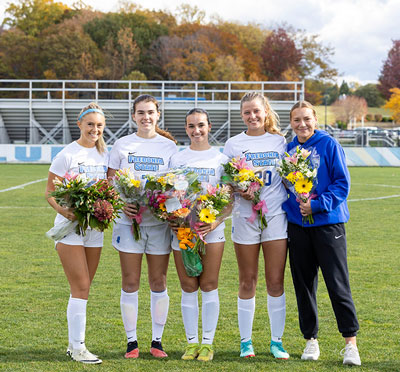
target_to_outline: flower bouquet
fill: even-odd
[[[160,174],[156,176],[146,175],[147,181],[145,185],[145,195],[149,209],[157,219],[170,223],[174,223],[179,226],[177,235],[180,242],[180,246],[183,260],[188,275],[193,276],[198,276],[202,271],[202,265],[199,253],[193,249],[196,244],[192,241],[198,237],[186,222],[187,218],[195,206],[197,196],[201,190],[201,184],[197,178],[197,174],[193,172],[187,172],[183,169],[170,170],[167,174]]]
[[[240,190],[240,191],[249,193],[252,199],[252,206],[253,214],[246,220],[252,224],[258,216],[261,230],[267,227],[267,223],[265,215],[268,211],[265,201],[260,199],[261,192],[261,188],[263,185],[263,181],[255,175],[254,171],[248,165],[244,158],[238,159],[233,157],[230,161],[223,165],[224,171],[225,173],[221,180],[225,183],[230,184],[235,188]]]
[[[77,218],[74,222],[69,220],[55,226],[46,233],[48,237],[56,241],[60,240],[69,233],[75,230],[77,234],[85,235],[86,230],[90,227],[99,231],[103,231],[108,228],[113,221],[117,216],[123,205],[118,193],[114,189],[106,180],[89,180],[81,175],[71,175],[67,173],[62,180],[54,179],[55,190],[50,194],[60,206],[73,209],[74,213]]]
[[[125,169],[118,170],[113,178],[112,182],[115,188],[118,192],[122,200],[127,203],[135,204],[138,211],[137,215],[132,219],[132,230],[135,240],[137,241],[141,239],[141,234],[139,225],[142,221],[142,214],[146,208],[143,204],[144,187],[143,189],[140,179],[135,178],[135,176],[129,168],[123,168]]]
[[[205,253],[205,243],[204,237],[199,230],[200,227],[205,224],[212,224],[217,218],[223,214],[223,210],[231,202],[231,196],[230,187],[226,185],[219,186],[221,185],[214,186],[207,184],[206,193],[199,196],[197,199],[196,207],[194,209],[194,215],[191,219],[190,224],[193,228],[197,236],[196,242],[193,248],[194,251],[198,252]]]
[[[313,193],[313,191],[317,184],[317,172],[319,165],[320,159],[315,149],[311,151],[301,148],[297,146],[290,151],[285,153],[280,161],[276,170],[289,190],[296,196],[298,202],[302,201],[306,202],[311,199],[314,199],[317,195]],[[303,222],[307,222],[310,224],[314,224],[312,213],[306,217],[303,217]]]

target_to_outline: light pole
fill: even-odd
[[[327,124],[327,101],[329,97],[329,95],[327,94],[324,95],[325,111],[325,115],[324,130],[326,130]]]

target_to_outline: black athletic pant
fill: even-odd
[[[336,318],[338,328],[344,337],[356,336],[359,326],[349,284],[349,276],[347,262],[347,250],[344,223],[315,227],[304,228],[299,225],[288,223],[288,236],[289,254],[292,277],[296,294],[299,316],[300,329],[305,339],[317,338],[318,330],[318,319],[316,295],[318,283],[318,271],[320,267],[326,284],[331,302]]]

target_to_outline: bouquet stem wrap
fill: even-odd
[[[267,227],[267,223],[266,220],[265,215],[268,211],[268,209],[265,200],[261,200],[261,201],[254,205],[253,203],[252,208],[252,215],[248,218],[247,219],[248,222],[253,223],[256,219],[258,217],[260,222],[260,226],[261,230],[262,230]]]
[[[179,241],[179,246],[181,250],[182,257],[185,269],[188,276],[195,277],[199,276],[203,272],[203,267],[201,257],[199,253],[199,243],[200,239],[197,239],[195,243],[192,241],[198,237],[190,228],[180,227],[178,230],[177,237]]]
[[[141,200],[143,199],[144,189],[140,181],[129,168],[125,168],[117,171],[113,179],[113,184],[115,188],[119,193],[122,200],[126,203],[136,204],[135,205],[138,211],[137,215],[132,219],[132,223],[131,227],[135,242],[141,239],[140,223],[142,222],[142,215],[146,208],[145,206],[141,205]]]

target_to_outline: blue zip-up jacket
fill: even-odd
[[[303,217],[300,213],[299,204],[296,200],[296,196],[292,192],[288,191],[289,197],[287,201],[282,205],[287,214],[288,221],[295,224],[305,227],[313,227],[346,222],[349,220],[349,212],[346,200],[349,194],[350,188],[350,175],[346,163],[345,154],[343,149],[340,144],[325,131],[315,130],[314,135],[307,140],[304,144],[299,144],[297,136],[287,146],[288,151],[297,146],[309,150],[314,147],[320,158],[320,163],[317,175],[318,184],[314,192],[318,196],[311,201],[312,215],[314,219],[314,225],[303,221]]]

